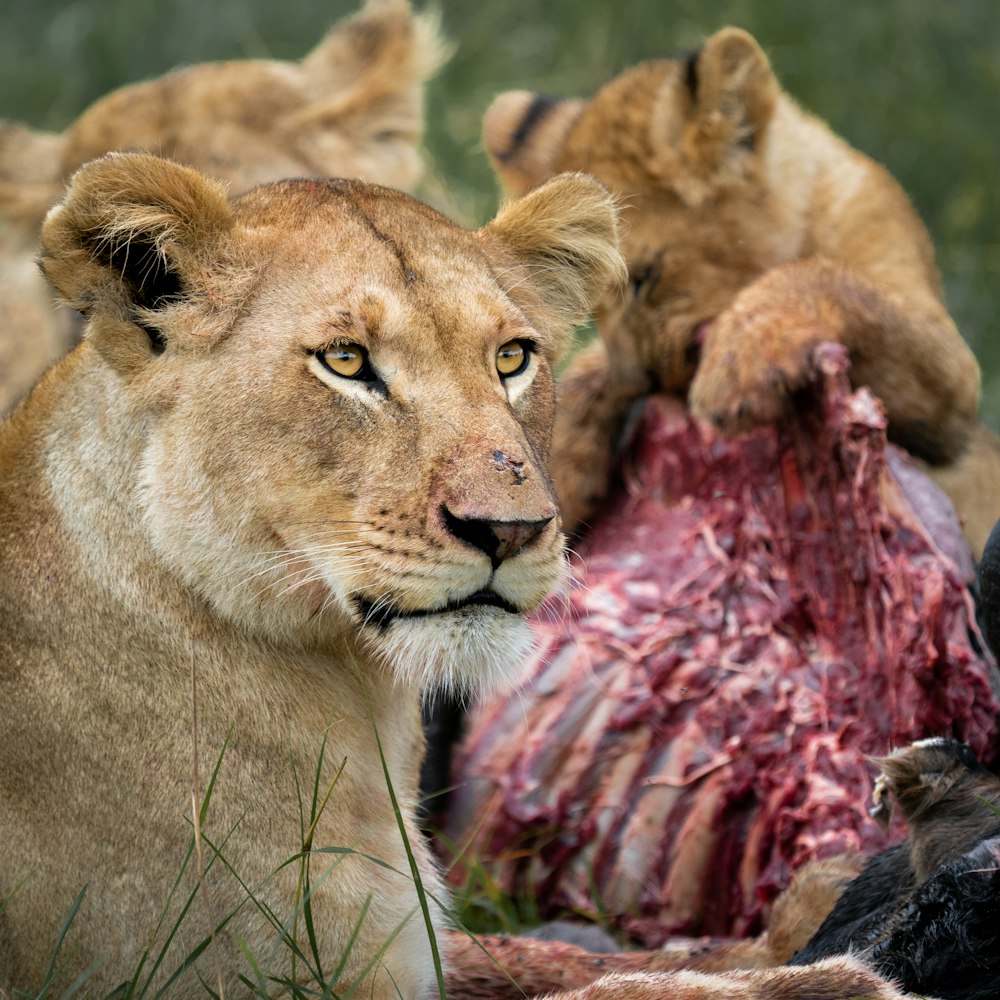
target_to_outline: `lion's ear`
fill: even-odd
[[[359,12],[337,24],[301,62],[308,95],[307,103],[290,118],[289,131],[314,126],[335,127],[350,135],[355,128],[363,128],[365,132],[390,135],[398,133],[408,141],[418,141],[422,132],[423,85],[447,59],[451,51],[441,35],[439,18],[433,11],[416,15],[406,2],[370,2]]]
[[[707,40],[701,51],[691,57],[687,65],[686,77],[693,103],[693,115],[682,138],[682,152],[688,165],[700,167],[705,175],[724,169],[727,159],[755,149],[770,121],[779,92],[778,84],[767,57],[752,36],[743,30],[729,27],[721,30]]]
[[[418,150],[424,127],[423,98],[425,81],[442,65],[449,53],[435,12],[414,13],[407,2],[370,0],[361,11],[335,26],[301,64],[305,100],[280,121],[280,129],[286,140],[321,174],[327,164],[353,163],[352,173],[376,175],[385,184],[411,191],[423,173],[423,160]]]
[[[62,202],[50,210],[42,229],[40,262],[47,277],[65,301],[91,319],[91,333],[103,353],[126,349],[134,362],[137,344],[145,357],[164,351],[170,342],[212,342],[231,324],[237,304],[227,290],[236,288],[243,297],[248,282],[236,280],[239,264],[228,250],[234,220],[223,186],[190,168],[148,154],[110,154],[81,167],[72,178]]]
[[[498,240],[519,264],[523,273],[510,275],[513,288],[523,283],[537,296],[535,307],[545,312],[554,328],[564,328],[583,322],[603,295],[614,285],[625,283],[626,267],[618,246],[618,212],[613,196],[598,182],[586,174],[561,174],[519,199],[504,206],[493,221],[481,231],[489,238]]]
[[[541,94],[524,91],[501,93],[487,109],[483,124],[484,143],[500,181],[508,194],[518,197],[557,173],[556,162],[570,129],[584,108],[586,102],[576,99],[558,99]]]

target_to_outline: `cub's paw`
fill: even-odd
[[[689,404],[695,416],[709,421],[727,433],[736,433],[777,421],[789,413],[793,395],[808,385],[815,376],[814,352],[821,342],[836,339],[835,332],[821,326],[797,322],[785,316],[740,315],[731,321],[728,311],[716,321],[705,340],[701,361],[689,392]]]
[[[718,316],[704,337],[700,361],[690,389],[689,402],[693,413],[731,434],[779,420],[789,412],[793,395],[810,384],[816,373],[814,354],[820,342],[842,340],[842,321],[839,311],[820,299],[803,298],[777,280],[778,275],[766,275],[740,293],[730,307]]]

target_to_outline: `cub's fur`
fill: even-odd
[[[899,186],[883,168],[851,147],[782,92],[761,48],[746,32],[727,27],[688,59],[647,63],[628,70],[588,100],[556,100],[522,92],[502,94],[486,113],[485,142],[506,190],[518,195],[560,170],[589,171],[622,198],[624,247],[632,283],[625,298],[607,299],[597,314],[602,340],[581,354],[564,385],[553,469],[568,526],[589,517],[605,491],[616,436],[631,402],[653,389],[687,395],[694,412],[731,431],[782,416],[789,397],[808,381],[813,347],[823,339],[843,341],[851,351],[854,381],[871,387],[887,404],[891,437],[925,460],[964,518],[967,535],[977,553],[1000,512],[1000,448],[978,423],[979,368],[945,309],[929,237]]]
[[[68,313],[57,313],[33,264],[39,228],[46,211],[58,200],[69,177],[82,164],[111,150],[143,150],[184,162],[228,183],[234,195],[257,184],[289,177],[350,176],[412,191],[423,171],[419,148],[423,127],[423,83],[442,62],[445,50],[434,17],[414,15],[406,2],[373,3],[336,27],[300,62],[244,60],[198,65],[180,69],[154,80],[123,87],[97,101],[61,134],[40,132],[17,123],[0,121],[0,218],[8,224],[0,246],[0,413],[6,411],[34,382],[40,373],[75,341],[79,332]]]
[[[229,203],[223,186],[184,166],[143,154],[118,154],[82,167],[42,230],[41,264],[61,296],[89,317],[85,341],[52,369],[0,427],[0,888],[0,987],[38,991],[62,921],[83,885],[88,888],[62,951],[74,960],[55,992],[94,960],[104,960],[88,987],[100,996],[133,974],[147,948],[156,956],[195,885],[194,860],[171,895],[191,840],[192,771],[197,763],[202,793],[221,759],[204,823],[205,885],[183,918],[153,985],[161,984],[216,926],[215,944],[169,990],[170,997],[201,997],[219,962],[227,992],[237,996],[245,946],[266,974],[313,982],[305,961],[292,967],[272,921],[291,921],[297,905],[298,865],[281,866],[310,846],[311,918],[323,972],[335,989],[376,997],[423,997],[433,979],[430,946],[383,772],[383,758],[426,889],[440,901],[444,889],[413,822],[420,754],[419,688],[447,683],[471,688],[512,671],[530,639],[523,619],[564,577],[564,542],[546,467],[553,414],[553,363],[605,284],[623,276],[612,198],[589,176],[560,177],[505,209],[484,229],[467,232],[403,194],[357,181],[288,181],[258,188]],[[312,954],[302,913],[289,927],[306,955]]]
[[[904,994],[852,957],[844,956],[807,967],[708,975],[695,972],[612,974],[585,988],[552,996],[549,1000],[663,1000],[668,997],[672,1000],[843,1000],[847,998],[869,1000],[904,1000]]]

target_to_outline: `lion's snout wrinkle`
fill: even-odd
[[[525,461],[511,458],[501,450],[497,449],[493,453],[492,457],[495,465],[499,472],[510,472],[513,478],[515,485],[521,485],[527,480],[528,476],[525,470]]]

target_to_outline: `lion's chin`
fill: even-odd
[[[402,682],[432,696],[437,692],[449,691],[461,694],[478,694],[511,682],[520,671],[535,643],[533,632],[523,616],[501,607],[478,604],[414,617],[398,618],[381,627],[364,629],[365,641],[371,650],[391,668]]]

